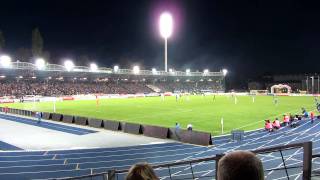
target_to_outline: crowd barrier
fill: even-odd
[[[175,128],[170,128],[169,131],[169,138],[172,139],[183,142],[193,144],[208,146],[213,144],[212,139],[212,137],[211,133],[201,132],[192,130],[192,131],[181,129],[177,131]]]
[[[42,114],[42,118],[47,120],[52,119],[52,114],[51,113],[43,112]]]
[[[103,120],[104,124],[104,129],[115,131],[118,131],[122,129],[121,123],[119,121]]]
[[[70,124],[74,123],[74,116],[68,115],[63,115],[62,121],[66,123],[72,123]]]
[[[159,126],[145,125],[117,121],[111,120],[104,120],[77,116],[58,114],[60,113],[54,113],[42,112],[42,118],[47,120],[60,121],[67,123],[81,125],[88,125],[92,127],[99,128],[103,128],[108,130],[117,131],[124,131],[122,132],[133,134],[165,139],[171,139],[187,143],[207,146],[212,144],[212,137],[210,133],[201,132],[195,131],[189,131],[180,129],[178,133],[175,128],[157,127]],[[8,113],[20,115],[25,116],[34,116],[35,112],[10,108],[7,108]],[[0,112],[5,112],[6,108],[0,107]]]
[[[153,137],[160,138],[164,139],[169,138],[169,128],[154,126],[145,125],[144,127],[143,125],[143,133],[146,137],[147,136]]]
[[[142,126],[140,124],[128,123],[123,123],[124,125],[123,131],[127,133],[134,134],[140,134],[144,133],[142,131]]]
[[[75,117],[74,122],[75,120],[75,124],[82,125],[88,125],[88,118],[84,117],[77,117],[79,116]]]
[[[52,115],[52,120],[57,121],[61,121],[63,116],[64,115],[55,113],[53,114]]]
[[[91,127],[99,128],[104,127],[104,123],[103,120],[100,119],[90,118],[88,120],[88,125]]]

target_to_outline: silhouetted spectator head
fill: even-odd
[[[133,165],[130,169],[127,175],[126,180],[159,180],[151,166],[146,163],[140,163]]]
[[[221,158],[218,164],[218,180],[251,180],[263,180],[264,178],[264,173],[262,163],[259,158],[256,157],[253,153],[246,151],[237,151],[229,153]]]

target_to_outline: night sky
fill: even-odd
[[[320,66],[320,15],[319,4],[302,1],[286,0],[268,0],[246,1],[215,0],[155,1],[150,0],[106,1],[16,1],[12,0],[1,2],[0,21],[0,29],[4,34],[6,41],[5,51],[12,54],[20,47],[31,48],[31,32],[33,28],[38,27],[44,39],[44,49],[50,52],[51,56],[50,63],[61,63],[63,58],[67,57],[74,59],[76,65],[87,65],[91,62],[76,62],[80,56],[86,55],[100,66],[106,66],[111,67],[116,64],[123,68],[130,68],[134,65],[139,65],[146,69],[156,68],[163,69],[163,59],[164,43],[158,32],[158,17],[163,10],[173,13],[175,24],[174,32],[168,43],[168,52],[169,66],[179,70],[189,68],[193,71],[208,68],[212,71],[217,71],[226,67],[229,71],[229,82],[236,88],[244,87],[248,79],[252,79],[264,73],[294,73],[319,72]]]

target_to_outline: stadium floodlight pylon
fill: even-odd
[[[164,39],[165,41],[165,52],[164,56],[165,66],[165,72],[169,72],[167,70],[167,39],[172,35],[173,29],[173,19],[171,14],[167,12],[165,12],[161,14],[159,22],[160,34]]]
[[[11,64],[11,57],[7,55],[1,55],[0,58],[0,63],[2,67],[6,68],[10,68]]]

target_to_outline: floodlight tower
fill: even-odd
[[[228,70],[227,69],[223,69],[222,71],[224,78],[224,83],[225,93],[226,91],[226,76],[228,72]]]
[[[171,36],[173,29],[173,20],[171,14],[167,12],[165,12],[161,14],[159,24],[160,31],[160,35],[164,38],[165,42],[164,59],[165,72],[167,72],[167,39]]]

